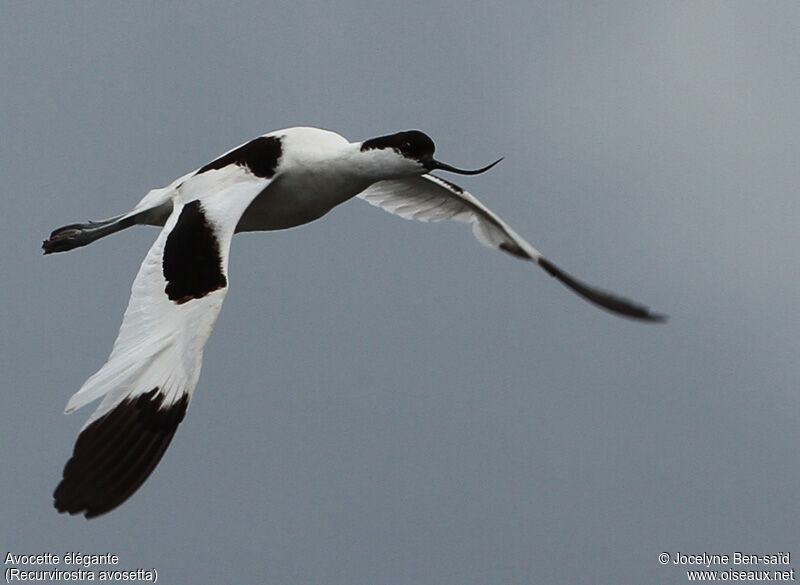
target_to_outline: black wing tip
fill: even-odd
[[[123,402],[84,429],[78,437],[71,457],[64,467],[62,479],[53,494],[55,507],[60,513],[82,514],[89,519],[105,514],[125,502],[146,481],[161,459],[185,414],[188,404],[188,395],[184,394],[178,401],[162,407],[164,396],[156,389]]]
[[[654,323],[666,323],[669,319],[669,315],[656,313],[650,313],[648,312],[647,316],[641,318],[647,321]]]
[[[648,307],[636,307],[636,310],[627,313],[616,310],[600,305],[602,307],[622,317],[642,322],[656,324],[662,324],[667,322],[669,318],[668,315],[656,313],[652,313]]]
[[[656,313],[652,313],[648,307],[640,305],[626,299],[583,283],[562,270],[544,257],[540,257],[538,261],[539,265],[555,278],[588,301],[618,316],[649,323],[664,323],[669,319],[668,315]]]

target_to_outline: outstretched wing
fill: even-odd
[[[172,212],[144,260],[134,281],[130,298],[117,339],[107,361],[67,403],[67,414],[103,396],[101,403],[81,431],[54,495],[55,506],[60,512],[85,513],[87,519],[109,511],[122,503],[138,489],[157,465],[184,416],[199,378],[203,350],[219,314],[228,287],[228,259],[231,240],[238,219],[252,200],[269,185],[269,178],[255,176],[235,165],[199,173],[187,182],[173,202]]]
[[[376,182],[357,196],[369,203],[404,218],[435,222],[450,219],[471,224],[475,236],[484,245],[501,250],[522,259],[536,262],[550,274],[575,292],[591,302],[616,314],[631,318],[657,322],[666,320],[665,316],[652,313],[648,308],[614,294],[586,284],[568,274],[549,261],[469,192],[437,176],[427,174],[417,177]]]

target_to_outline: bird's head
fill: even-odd
[[[421,131],[415,130],[409,130],[367,140],[361,143],[360,152],[370,153],[379,163],[386,173],[386,179],[393,175],[397,177],[419,175],[438,169],[465,175],[474,175],[482,173],[488,170],[498,163],[502,158],[482,168],[474,170],[463,170],[438,161],[433,157],[435,146],[431,138]]]

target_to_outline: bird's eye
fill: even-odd
[[[408,141],[406,141],[401,144],[401,150],[404,152],[409,152],[411,149],[411,143]]]

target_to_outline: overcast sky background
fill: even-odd
[[[400,584],[683,583],[683,570],[658,564],[658,553],[792,553],[800,570],[798,441],[800,355],[800,5],[756,2],[511,3],[429,2],[172,3],[169,8],[142,3],[3,3],[0,9],[2,177],[2,394],[0,531],[4,553],[114,552],[121,568],[156,567],[162,583]],[[64,417],[65,402],[108,357],[135,273],[158,231],[140,226],[67,254],[42,257],[39,244],[56,226],[125,212],[147,193],[264,131],[296,125],[324,126],[354,141],[416,127],[435,138],[439,159],[472,168],[507,157],[486,176],[455,178],[568,272],[672,315],[667,325],[643,325],[611,316],[581,300],[537,268],[480,246],[462,224],[412,224],[356,200],[297,230],[236,236],[231,255],[230,292],[206,351],[203,374],[187,417],[154,475],[122,508],[93,521],[56,514],[50,497],[90,407]]]

